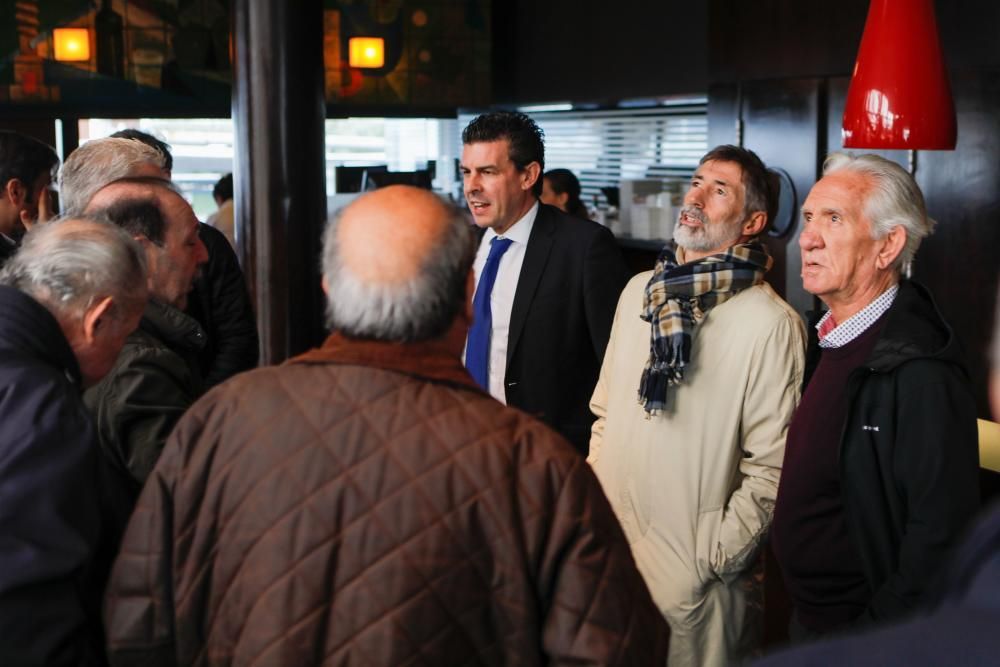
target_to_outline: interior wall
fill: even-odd
[[[840,149],[840,123],[847,87],[867,15],[868,0],[843,0],[837,3],[804,3],[793,0],[759,0],[753,4],[712,0],[709,5],[709,135],[713,142],[741,140],[767,162],[785,166],[799,187],[799,205],[820,173],[822,160],[827,152]],[[936,1],[935,5],[944,53],[949,66],[958,120],[958,145],[955,151],[922,151],[917,154],[916,178],[938,227],[918,253],[913,276],[932,290],[942,311],[963,342],[980,416],[988,417],[987,388],[988,351],[997,291],[997,251],[1000,247],[1000,49],[995,36],[1000,33],[1000,4],[987,0]],[[784,271],[771,280],[785,286],[785,295],[801,312],[809,300],[798,280],[796,228],[784,243]],[[802,107],[803,86],[815,85],[816,107]],[[889,151],[882,154],[906,164],[905,152]],[[795,122],[783,121],[792,112]]]
[[[707,89],[708,58],[707,53],[707,4],[699,2],[650,2],[646,0],[621,0],[611,3],[581,3],[570,0],[548,0],[541,2],[522,0],[494,1],[493,97],[495,104],[525,104],[543,102],[609,102],[630,98],[691,94],[703,94]]]

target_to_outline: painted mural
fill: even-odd
[[[491,53],[490,0],[326,0],[324,4],[324,49],[327,102],[334,104],[359,104],[385,106],[403,105],[448,107],[486,105],[490,97],[490,63]],[[349,61],[349,42],[352,37],[381,37],[385,47],[383,67],[373,69],[351,68]]]
[[[229,55],[229,0],[99,0],[95,2],[76,0],[0,0],[0,105],[30,106],[55,111],[68,107],[80,112],[116,109],[123,113],[160,110],[163,115],[183,114],[186,109],[214,110],[216,114],[228,114],[231,86],[231,67]],[[79,28],[84,36],[83,59],[72,61],[56,61],[56,29]]]
[[[231,0],[0,0],[0,115],[28,113],[90,115],[226,116],[230,113],[232,77],[229,12]],[[326,102],[338,115],[356,108],[379,108],[389,115],[394,108],[437,109],[488,104],[490,95],[490,0],[323,0]],[[351,37],[379,37],[385,46],[384,60],[378,68],[352,67],[347,53]],[[77,28],[83,40],[74,46],[77,59],[56,60],[57,30]]]

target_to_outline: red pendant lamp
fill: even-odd
[[[940,44],[932,0],[872,0],[848,93],[842,124],[844,146],[850,148],[896,149],[955,149],[957,137],[955,109]]]

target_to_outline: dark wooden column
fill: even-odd
[[[304,0],[293,2],[260,2],[253,0],[233,0],[234,71],[233,114],[236,139],[234,162],[234,201],[239,253],[251,288],[260,330],[262,364],[276,364],[321,342],[323,334],[323,305],[318,264],[321,234],[326,215],[324,129],[323,16],[322,0]]]

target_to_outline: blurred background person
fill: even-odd
[[[20,236],[37,221],[45,221],[55,212],[51,210],[49,195],[53,172],[58,166],[59,160],[53,148],[33,138],[16,132],[0,131],[0,267],[15,252]]]
[[[233,196],[233,173],[228,173],[217,181],[213,189],[213,197],[218,207],[217,211],[206,220],[206,224],[210,225],[224,234],[229,241],[231,246],[235,247],[234,209]]]
[[[542,203],[553,206],[575,217],[586,219],[590,219],[589,213],[581,198],[581,185],[576,176],[569,169],[551,169],[544,173],[541,197]]]

